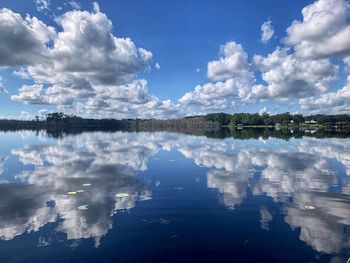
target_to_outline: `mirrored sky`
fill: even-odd
[[[307,259],[317,262],[343,262],[350,254],[350,179],[349,140],[332,138],[319,139],[306,137],[287,141],[279,139],[255,140],[218,139],[164,132],[148,133],[123,132],[109,133],[94,132],[54,139],[50,138],[43,132],[38,135],[31,132],[1,133],[0,140],[5,145],[0,152],[1,191],[0,206],[0,220],[1,258],[13,262],[24,258],[24,254],[12,255],[8,253],[20,247],[34,252],[25,258],[33,261],[37,258],[54,256],[65,251],[71,260],[86,257],[91,260],[107,252],[108,258],[101,258],[102,263],[112,259],[127,260],[144,258],[157,263],[172,255],[179,260],[196,254],[172,254],[176,251],[186,250],[188,245],[197,244],[201,256],[206,257],[236,255],[239,259],[241,251],[249,249],[259,254],[259,247],[264,247],[271,252],[264,256],[272,261],[296,262]],[[215,242],[202,240],[202,236],[211,236]],[[275,254],[276,246],[282,249]],[[129,254],[134,248],[137,252]]]

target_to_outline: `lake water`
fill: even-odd
[[[346,262],[350,255],[350,139],[305,137],[301,139],[282,140],[277,138],[240,140],[231,138],[219,139],[166,132],[140,133],[117,132],[111,133],[96,132],[52,138],[43,133],[28,132],[0,133],[0,262],[206,262]]]

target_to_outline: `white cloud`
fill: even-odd
[[[259,115],[263,115],[265,113],[269,113],[269,112],[266,106],[262,108],[259,110]]]
[[[211,82],[201,85],[196,86],[193,92],[189,92],[182,96],[179,100],[180,103],[186,105],[201,105],[206,110],[225,109],[233,107],[234,104],[233,97],[245,98],[254,82],[254,76],[250,69],[250,66],[248,62],[248,56],[241,45],[234,42],[227,42],[226,44],[220,47],[220,59],[208,62],[208,68],[207,75],[209,79],[217,82],[213,83]]]
[[[209,61],[208,64],[208,68],[207,75],[210,80],[217,81],[223,81],[228,79],[237,78],[250,78],[251,74],[248,62],[248,56],[241,45],[234,42],[228,42],[220,47],[220,56],[219,60]]]
[[[301,99],[299,103],[302,110],[310,110],[316,113],[335,113],[333,114],[342,113],[348,113],[350,106],[350,74],[347,78],[347,82],[344,87],[336,91],[323,94],[319,96],[315,96]]]
[[[271,20],[267,20],[269,21],[264,22],[261,27],[261,41],[263,44],[267,44],[272,37],[273,37],[274,33],[274,29],[272,25],[272,21]]]
[[[112,23],[105,14],[101,12],[98,4],[94,2],[92,12],[73,10],[55,19],[58,26],[56,30],[36,18],[28,16],[24,17],[7,9],[0,9],[0,66],[21,66],[14,74],[19,77],[33,79],[34,85],[24,85],[12,99],[30,104],[51,104],[66,112],[74,112],[86,116],[131,117],[176,117],[194,111],[192,107],[200,108],[203,112],[217,110],[231,110],[238,105],[268,100],[277,100],[296,105],[298,99],[303,99],[298,103],[302,109],[315,109],[324,99],[334,102],[338,111],[345,111],[347,104],[342,99],[347,93],[343,89],[330,93],[330,87],[343,65],[332,64],[334,58],[342,59],[345,70],[349,70],[350,60],[350,46],[349,3],[345,0],[319,0],[302,9],[303,21],[295,20],[288,28],[283,42],[286,46],[277,48],[272,53],[265,56],[257,55],[251,60],[241,45],[233,41],[228,42],[220,47],[218,59],[209,61],[207,67],[208,83],[197,85],[194,90],[186,93],[175,104],[168,100],[162,101],[148,92],[147,82],[138,76],[141,71],[148,71],[153,65],[156,70],[160,69],[159,63],[152,64],[152,52],[139,47],[129,38],[121,38],[115,35]],[[275,35],[271,20],[266,20],[261,27],[261,42],[266,43]],[[78,9],[79,3],[72,1],[68,2],[74,9]],[[49,1],[37,1],[44,7],[49,8]]]
[[[97,2],[93,2],[93,8],[94,12],[98,13],[99,11],[100,13],[100,8]]]
[[[157,63],[155,65],[156,70],[160,71],[158,70],[160,70],[160,65],[161,64]]]
[[[77,10],[81,9],[81,7],[80,3],[79,3],[76,1],[72,0],[68,2],[69,6],[70,4],[72,8]]]
[[[29,67],[28,71],[37,82],[42,82],[56,84],[65,84],[69,86],[73,86],[78,82],[86,82],[92,85],[110,85],[128,82],[136,77],[136,74],[139,70],[147,68],[152,57],[150,52],[141,48],[137,48],[130,38],[118,38],[112,35],[112,24],[105,14],[100,12],[92,13],[84,11],[71,11],[56,19],[58,24],[62,26],[63,30],[57,34],[53,47],[50,51],[50,59],[39,65]]]
[[[236,94],[236,83],[232,78],[224,82],[208,83],[201,85],[196,86],[193,92],[189,92],[182,96],[179,100],[180,103],[186,105],[199,105],[203,106],[205,110],[216,109],[225,109],[231,106],[228,100],[230,98]]]
[[[318,0],[302,9],[303,21],[299,21],[295,20],[287,30],[286,43],[294,47],[297,55],[302,57],[321,58],[333,56],[342,56],[350,54],[350,36],[349,13],[350,6],[348,1],[344,0]]]
[[[343,61],[345,65],[346,69],[344,70],[349,71],[350,71],[350,56],[348,56],[344,58]]]
[[[52,86],[45,90],[42,84],[35,84],[33,85],[23,85],[19,90],[19,95],[11,95],[11,99],[15,101],[22,101],[28,104],[42,104],[65,105],[72,105],[74,98],[74,96],[79,97],[79,93],[77,92],[75,93],[70,90],[60,86]]]
[[[303,59],[299,58],[294,54],[289,54],[287,48],[277,48],[274,52],[265,57],[258,55],[254,56],[253,60],[255,67],[261,71],[263,80],[267,82],[268,86],[264,87],[261,86],[253,88],[251,96],[253,98],[302,98],[325,92],[328,90],[331,83],[336,77],[338,72],[338,67],[334,65],[327,59],[317,60]]]
[[[20,118],[19,116],[20,120],[31,120],[32,118],[31,114],[25,111],[21,111]]]
[[[38,11],[41,11],[50,10],[50,0],[34,0],[34,2],[36,6]]]
[[[0,93],[7,92],[3,84],[3,79],[0,75]]]
[[[295,21],[287,28],[287,35],[283,41],[286,46],[277,48],[271,53],[266,56],[254,55],[251,66],[247,54],[241,45],[234,42],[228,42],[220,48],[220,59],[208,62],[208,69],[207,76],[212,82],[196,86],[193,92],[188,92],[180,98],[179,102],[186,105],[201,105],[203,110],[216,108],[223,110],[232,109],[232,101],[237,104],[276,100],[280,103],[284,102],[296,106],[300,98],[301,109],[317,108],[317,104],[334,103],[334,112],[345,111],[347,106],[342,98],[346,97],[347,91],[343,89],[336,92],[330,92],[333,81],[338,78],[338,74],[342,65],[333,63],[333,59],[342,58],[345,65],[345,70],[349,70],[350,60],[350,27],[349,23],[350,13],[349,3],[344,0],[319,0],[302,9],[303,21]],[[261,41],[266,44],[275,32],[269,19],[261,27],[262,32]],[[254,74],[258,75],[262,82],[257,81]]]
[[[289,48],[278,48],[266,57],[255,55],[253,59],[253,66],[261,75],[262,80],[267,84],[257,84],[252,67],[249,63],[248,56],[241,45],[231,41],[221,47],[220,52],[221,56],[218,60],[208,62],[208,78],[216,82],[210,82],[203,85],[197,85],[194,90],[183,95],[179,100],[180,103],[186,105],[201,105],[203,110],[221,109],[220,110],[232,109],[237,99],[241,103],[248,103],[265,100],[288,99],[297,99],[322,94],[328,92],[332,81],[336,79],[339,67],[331,63],[329,59],[322,59],[316,60],[300,58],[291,52]],[[289,103],[297,103],[291,100]]]
[[[54,28],[47,26],[41,21],[34,17],[27,16],[24,20],[21,15],[15,13],[8,9],[4,8],[0,10],[0,37],[1,41],[0,46],[0,66],[13,66],[18,65],[33,64],[42,62],[48,54],[48,50],[45,45],[47,42],[55,37],[55,32]]]
[[[100,12],[98,4],[94,2],[94,12],[80,11],[76,10],[70,11],[56,18],[56,22],[62,27],[62,31],[57,32],[52,28],[48,27],[35,18],[27,18],[25,22],[21,16],[8,10],[4,10],[9,15],[15,17],[18,24],[27,30],[28,39],[34,39],[36,44],[33,48],[33,56],[28,56],[28,49],[23,49],[25,54],[15,61],[3,61],[3,65],[9,64],[28,65],[20,68],[15,75],[25,78],[31,77],[36,83],[32,85],[25,85],[19,89],[19,93],[10,97],[14,100],[22,101],[28,104],[48,104],[57,105],[60,109],[68,112],[75,111],[85,116],[114,117],[125,117],[146,116],[163,118],[168,115],[173,116],[180,110],[169,101],[161,101],[156,97],[148,93],[147,82],[137,78],[138,71],[149,69],[152,59],[152,53],[142,48],[138,48],[130,38],[118,38],[112,34],[112,23],[104,13]],[[13,36],[13,43],[22,42],[22,36]],[[52,45],[47,45],[48,40],[52,40]],[[14,60],[14,56],[10,55],[9,59]],[[156,63],[156,68],[160,69],[160,65]],[[3,45],[7,48],[11,43]],[[6,49],[3,53],[9,53]],[[33,61],[38,61],[34,65]]]

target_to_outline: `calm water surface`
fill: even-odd
[[[0,133],[0,262],[333,262],[346,262],[350,255],[350,139],[327,138],[323,139],[309,138],[285,140],[277,139],[260,140],[215,139],[204,137],[162,132],[152,133],[129,133],[125,132],[107,133],[87,133],[55,139],[47,137],[44,132],[38,135],[32,132]]]

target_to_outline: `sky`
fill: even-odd
[[[172,118],[216,112],[254,112],[271,114],[285,112],[308,114],[323,113],[329,114],[350,113],[350,2],[346,0],[290,1],[270,0],[261,1],[245,0],[165,0],[102,0],[98,1],[76,0],[0,0],[0,118],[14,118],[29,119],[56,111],[85,117],[106,118]]]

